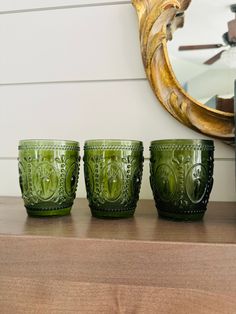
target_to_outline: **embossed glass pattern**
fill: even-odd
[[[105,218],[120,218],[133,216],[139,197],[139,193],[141,184],[143,164],[143,147],[142,142],[138,141],[124,140],[89,140],[85,142],[84,149],[84,168],[87,196],[92,215],[96,217]]]
[[[206,210],[209,197],[213,185],[214,141],[210,140],[172,139],[173,140],[162,140],[152,141],[150,148],[150,182],[159,216],[172,219],[181,220],[197,220],[202,219]]]
[[[79,143],[75,141],[51,140],[21,140],[19,144],[19,161],[18,165],[19,169],[19,181],[25,206],[28,214],[34,216],[43,216],[64,215],[69,214],[75,197],[77,187],[79,172]]]

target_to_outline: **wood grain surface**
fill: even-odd
[[[10,313],[43,313],[47,314],[56,313],[94,313],[111,314],[115,313],[150,314],[174,314],[178,313],[185,314],[234,314],[236,310],[235,299],[225,295],[223,296],[216,293],[210,293],[203,291],[188,289],[175,289],[169,288],[147,287],[120,285],[72,282],[65,281],[47,280],[45,281],[41,279],[32,280],[27,278],[16,277],[11,279],[5,278],[1,278],[0,297],[1,310],[6,314]]]
[[[57,218],[40,219],[27,217],[22,201],[18,198],[0,198],[0,313],[109,313],[176,313],[193,314],[198,313],[223,314],[236,313],[236,254],[235,231],[236,227],[235,203],[210,203],[206,217],[202,222],[188,223],[179,223],[158,219],[153,201],[140,201],[134,218],[119,220],[103,220],[92,218],[86,200],[77,199],[70,216]]]
[[[79,239],[73,238],[17,236],[0,236],[0,245],[1,256],[0,263],[0,308],[4,309],[4,313],[48,313],[52,312],[67,313],[74,311],[80,313],[86,313],[95,312],[101,309],[101,313],[230,313],[236,313],[236,245],[175,243],[142,241]]]
[[[132,240],[169,241],[207,243],[236,243],[236,203],[232,202],[213,202],[209,203],[207,211],[203,220],[198,222],[176,222],[160,219],[158,218],[156,209],[153,200],[140,200],[133,218],[117,220],[104,220],[91,217],[87,199],[76,199],[70,216],[42,218],[36,218],[28,217],[21,198],[7,197],[0,197],[0,234],[30,235],[47,236],[55,236],[85,238]]]

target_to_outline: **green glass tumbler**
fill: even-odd
[[[212,140],[190,139],[170,139],[168,140],[157,140],[151,142],[150,151],[150,182],[159,216],[164,218],[178,220],[198,220],[202,219],[207,208],[209,197],[213,184],[214,148],[214,143]]]
[[[87,196],[92,215],[99,218],[124,218],[133,216],[139,197],[142,176],[143,164],[143,145],[141,141],[127,140],[115,140],[104,139],[100,140],[86,140],[84,147],[84,168]]]
[[[80,160],[79,153],[79,143],[75,141],[61,140],[21,140],[18,147],[19,151],[18,165],[19,169],[19,179],[22,195],[27,212],[31,216],[60,216],[69,214],[75,198],[79,173],[79,164]]]

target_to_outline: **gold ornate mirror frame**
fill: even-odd
[[[182,123],[191,128],[206,135],[229,142],[233,142],[235,137],[234,130],[234,113],[230,113],[221,111],[208,107],[194,99],[183,89],[174,74],[169,60],[167,48],[167,41],[171,39],[172,35],[176,28],[183,26],[184,19],[183,15],[191,0],[131,0],[137,12],[139,21],[140,39],[142,58],[148,80],[156,96],[163,106],[178,120]]]

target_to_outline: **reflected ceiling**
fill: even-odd
[[[217,53],[224,48],[210,49],[206,50],[184,51],[178,51],[178,46],[181,45],[208,44],[223,43],[222,35],[227,31],[227,21],[234,19],[234,13],[230,9],[230,5],[236,2],[229,0],[192,0],[189,7],[185,12],[185,16],[184,27],[175,32],[173,40],[168,43],[168,48],[169,54],[177,58],[183,59],[194,63],[200,65],[205,61]],[[221,60],[220,60],[210,67],[217,68],[225,67]]]

